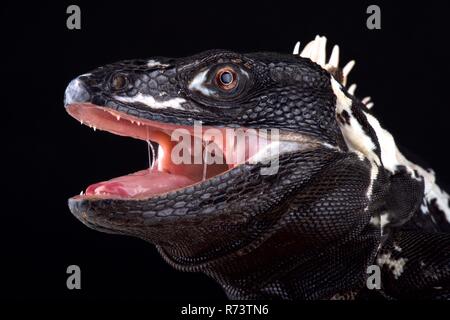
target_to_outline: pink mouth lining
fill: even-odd
[[[193,159],[189,164],[182,163],[177,165],[171,158],[172,151],[178,141],[171,141],[171,135],[174,130],[179,129],[187,130],[191,137],[193,146],[195,139],[202,145],[201,149],[202,155],[205,147],[204,135],[198,136],[193,127],[168,124],[138,118],[107,108],[87,103],[73,103],[66,108],[69,114],[81,122],[96,129],[107,131],[122,136],[127,136],[146,141],[154,141],[159,145],[157,158],[151,168],[90,185],[79,197],[118,198],[146,198],[177,190],[194,184],[199,183],[230,170],[236,166],[236,160],[225,159],[224,164],[211,164],[199,163],[195,164],[193,151],[189,156]],[[225,157],[228,136],[223,128],[214,128],[221,131],[224,141],[213,146]],[[249,144],[246,140],[245,161],[258,152],[258,146]],[[232,150],[230,154],[232,158],[236,159],[238,150]],[[210,147],[213,142],[207,141]]]

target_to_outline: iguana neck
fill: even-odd
[[[367,267],[373,265],[379,241],[379,232],[369,227],[362,231],[362,236],[358,241],[350,239],[344,243],[315,246],[312,242],[308,243],[302,240],[294,241],[295,237],[284,231],[275,234],[258,247],[236,258],[236,255],[199,267],[198,269],[217,281],[230,299],[333,299],[338,294],[349,294],[353,297],[366,285]]]

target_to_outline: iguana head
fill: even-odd
[[[249,249],[277,228],[280,217],[287,212],[292,195],[298,193],[314,176],[335,158],[338,150],[345,147],[336,119],[335,111],[336,97],[332,90],[330,73],[309,58],[299,56],[268,53],[241,54],[224,50],[215,50],[180,59],[157,58],[124,61],[104,66],[76,78],[66,87],[65,106],[68,113],[86,125],[121,135],[152,142],[158,156],[151,167],[132,174],[91,185],[80,195],[69,199],[70,209],[82,222],[97,230],[141,237],[157,245],[167,258],[179,266],[192,266]],[[179,144],[180,132],[188,136],[190,149],[181,153],[185,161],[181,164],[173,158],[180,155]],[[336,237],[345,230],[325,235],[312,224],[308,232],[317,241]],[[214,148],[214,156],[223,155],[223,163],[205,164],[212,155],[209,148]],[[244,133],[244,143],[237,147],[237,137],[229,136],[230,132],[238,135]],[[262,174],[264,169],[275,163],[277,168],[268,174]],[[243,157],[237,159],[238,148],[244,148]],[[212,139],[209,130],[221,137]],[[195,130],[200,124],[202,132]]]
[[[384,281],[386,289],[391,285],[395,296],[399,281],[406,260],[410,271],[426,265],[417,257],[418,244],[411,245],[408,234],[398,232],[403,225],[414,233],[426,220],[435,230],[446,229],[445,224],[438,226],[432,221],[443,221],[448,210],[448,195],[435,184],[434,174],[407,160],[399,151],[392,136],[369,111],[372,105],[367,98],[360,100],[354,96],[355,84],[346,88],[346,79],[353,62],[340,69],[338,65],[338,47],[334,47],[330,59],[325,61],[325,37],[317,37],[299,53],[298,45],[294,50],[295,55],[264,53],[243,54],[222,50],[207,51],[191,57],[175,59],[159,58],[125,61],[101,67],[72,81],[66,89],[65,106],[70,115],[89,126],[120,135],[147,141],[153,161],[150,167],[135,173],[91,185],[81,194],[68,200],[72,213],[88,226],[101,231],[136,236],[155,244],[165,259],[175,267],[185,270],[201,270],[218,281],[231,298],[330,298],[364,293],[368,267],[377,262],[394,282]],[[417,288],[417,275],[402,275],[403,286]],[[430,279],[432,285],[438,272],[424,271],[421,279]],[[439,248],[439,259],[444,269],[449,265],[441,258]]]

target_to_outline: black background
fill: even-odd
[[[71,79],[96,67],[122,59],[190,55],[206,49],[223,48],[244,52],[263,51],[291,52],[297,39],[304,44],[318,34],[327,36],[330,44],[340,44],[342,61],[357,59],[349,81],[358,83],[358,96],[373,96],[375,113],[400,144],[422,157],[434,168],[443,183],[450,182],[448,149],[449,133],[449,52],[447,48],[450,12],[441,1],[431,2],[375,3],[380,5],[382,14],[382,30],[372,30],[366,28],[368,2],[298,1],[280,2],[221,1],[204,3],[159,1],[83,2],[39,2],[32,5],[19,2],[1,3],[1,96],[3,180],[1,213],[1,292],[5,297],[21,299],[82,299],[115,298],[213,300],[225,297],[220,287],[204,275],[178,272],[166,265],[151,245],[137,239],[104,234],[88,229],[72,216],[67,207],[67,199],[92,183],[142,169],[147,165],[146,145],[142,142],[101,132],[94,132],[68,116],[63,107],[63,91]],[[72,264],[80,265],[82,272],[82,290],[69,291],[66,287],[66,267]],[[81,8],[81,30],[67,30],[66,25],[68,4],[78,4]]]

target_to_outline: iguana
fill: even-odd
[[[294,54],[261,53],[242,54],[225,50],[212,50],[184,58],[156,58],[124,61],[104,66],[71,81],[65,92],[65,108],[70,115],[88,126],[120,135],[148,141],[153,155],[153,163],[148,169],[92,185],[79,195],[69,199],[70,210],[83,223],[98,231],[135,236],[154,244],[164,259],[178,270],[203,272],[220,284],[230,299],[401,299],[408,298],[441,299],[450,298],[450,219],[449,196],[435,182],[434,172],[411,162],[403,156],[390,133],[382,127],[370,110],[373,105],[369,98],[360,99],[355,94],[355,85],[347,85],[348,75],[355,62],[339,67],[339,47],[335,45],[328,60],[326,56],[326,38],[318,36],[300,51],[299,42],[294,49]],[[200,154],[200,162],[180,163],[173,159],[178,143],[172,134],[181,131],[188,134],[191,142],[200,142],[199,147],[183,151],[189,161]],[[246,142],[243,159],[236,162],[235,138],[224,133],[226,129],[252,134],[262,139],[257,144]],[[370,266],[378,266],[381,271],[381,288],[367,286]],[[204,130],[211,129],[224,134],[222,141],[209,139],[193,129],[200,124]],[[208,145],[226,157],[225,163],[208,163]],[[271,174],[261,173],[276,156],[277,170]],[[270,132],[277,132],[276,139],[268,138]]]

